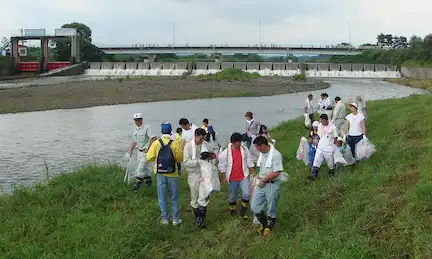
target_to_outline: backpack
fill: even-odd
[[[173,141],[174,140],[170,140],[165,146],[161,138],[159,141],[161,146],[157,157],[157,170],[156,168],[157,173],[168,174],[175,173],[176,171],[176,163],[173,152],[170,146],[170,145]]]

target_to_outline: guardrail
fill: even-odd
[[[220,45],[216,44],[202,45],[191,45],[187,44],[175,45],[169,44],[165,45],[159,44],[134,44],[130,45],[99,45],[98,47],[101,49],[165,49],[223,49],[237,49],[241,48],[248,49],[331,49],[338,50],[336,49],[345,50],[366,50],[368,49],[381,48],[377,46],[357,46],[359,47],[352,46],[330,45],[278,45],[274,44],[266,45],[267,44],[261,45],[258,44],[254,45]]]

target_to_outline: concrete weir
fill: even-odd
[[[195,62],[195,69],[200,70],[207,70],[209,65],[212,63],[204,62]]]
[[[330,66],[330,71],[340,71],[341,69],[341,65],[336,63],[331,63]]]
[[[341,64],[341,71],[352,71],[352,64]]]
[[[102,63],[100,62],[90,62],[89,67],[91,69],[101,69],[101,67]]]
[[[307,63],[306,66],[307,66],[307,70],[310,71],[314,71],[318,70],[317,65],[318,64],[312,63]]]
[[[330,69],[330,68],[329,64],[322,63],[324,64],[317,64],[317,70],[320,71],[329,71]]]
[[[233,62],[221,62],[221,67],[222,69],[233,68],[234,66]]]
[[[138,69],[142,70],[146,69],[144,70],[148,70],[150,67],[150,63],[148,62],[138,62]]]
[[[188,63],[186,62],[177,62],[179,63],[175,63],[175,69],[183,70],[187,70],[188,68]]]
[[[126,62],[126,69],[132,70],[136,70],[138,66],[138,62]]]
[[[168,62],[170,63],[162,63],[162,69],[167,70],[171,70],[175,69],[175,66],[176,64],[172,62]]]
[[[259,70],[260,64],[258,63],[253,63],[251,62],[249,63],[250,62],[246,63],[246,70]]]
[[[272,70],[273,66],[273,63],[267,62],[263,62],[265,63],[260,63],[260,70],[263,70],[267,69]]]
[[[364,71],[374,71],[375,66],[373,65],[375,64],[364,64]]]
[[[236,68],[242,70],[246,70],[246,62],[234,62],[233,64],[235,69]]]
[[[359,72],[364,70],[364,65],[362,64],[352,64],[352,71],[357,71]]]
[[[114,68],[113,63],[114,62],[102,62],[101,65],[101,69],[112,69]]]
[[[386,71],[386,65],[382,64],[376,64],[375,67],[375,71]]]
[[[150,64],[150,69],[162,69],[163,67],[163,63],[161,62],[153,62],[151,63]]]
[[[211,70],[221,70],[221,64],[220,62],[216,62],[214,63],[208,63],[208,69]]]
[[[273,63],[273,70],[285,70],[286,66],[285,67],[285,63]]]
[[[116,69],[125,69],[126,63],[127,62],[114,62],[113,64],[113,68]]]
[[[299,64],[297,63],[287,63],[285,64],[286,70],[295,70],[299,69]]]

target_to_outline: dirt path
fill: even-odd
[[[58,109],[68,109],[107,105],[148,102],[170,100],[179,100],[203,98],[230,97],[241,97],[264,96],[322,89],[329,87],[327,83],[311,79],[303,81],[294,81],[289,78],[276,77],[255,79],[250,81],[201,81],[191,78],[166,78],[158,77],[153,78],[121,80],[117,79],[109,80],[72,82],[19,88],[13,88],[0,90],[0,113],[10,113]]]

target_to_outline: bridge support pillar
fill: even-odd
[[[215,62],[222,62],[223,56],[223,55],[219,53],[215,53],[217,54],[214,54]]]
[[[145,56],[147,57],[149,62],[154,62],[156,58],[156,54],[150,54]]]
[[[14,65],[16,69],[17,68],[20,61],[19,51],[18,46],[18,42],[19,42],[17,38],[11,38],[10,42],[11,46],[11,55],[14,61]]]

